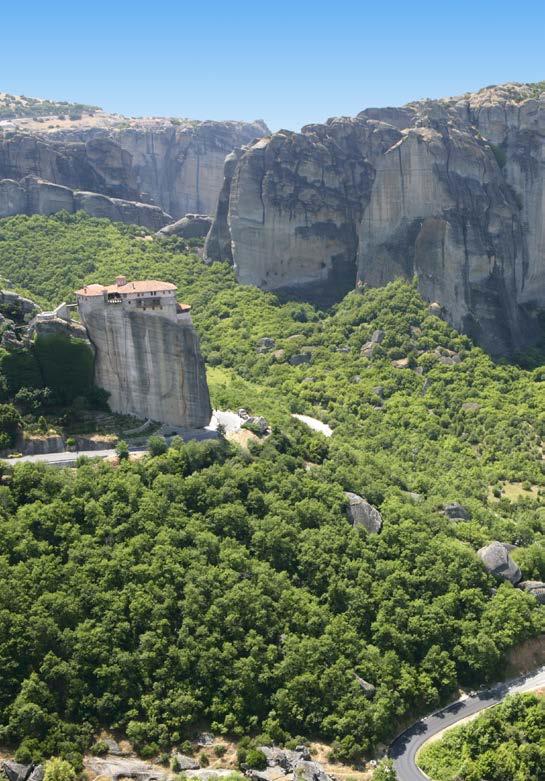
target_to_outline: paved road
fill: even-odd
[[[72,452],[65,451],[58,453],[41,454],[21,456],[16,458],[10,458],[0,459],[0,461],[13,465],[20,463],[47,463],[54,466],[63,467],[74,466],[80,456],[85,456],[89,458],[99,458],[104,459],[116,455],[116,449],[104,449],[100,450],[92,450]],[[184,440],[193,440],[216,439],[217,435],[212,427],[208,427],[204,429],[185,431],[181,434]],[[132,446],[128,448],[130,453],[143,453],[147,452],[147,446]],[[167,437],[167,441],[171,438]]]
[[[500,702],[509,694],[531,691],[545,686],[545,665],[529,675],[500,684],[496,685],[489,689],[480,691],[473,696],[466,697],[419,721],[396,739],[391,745],[388,754],[393,759],[395,768],[399,781],[428,781],[428,777],[416,766],[416,755],[425,742],[429,740],[433,735],[465,718]]]

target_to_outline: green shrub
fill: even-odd
[[[153,456],[158,456],[164,454],[167,450],[167,444],[165,438],[161,436],[154,435],[149,437],[147,442],[149,453]]]
[[[75,781],[76,777],[76,772],[73,766],[65,760],[60,758],[52,758],[45,763],[44,772],[44,781]]]
[[[90,749],[91,753],[96,756],[103,756],[107,754],[109,749],[107,743],[102,740],[98,740]]]
[[[260,750],[256,748],[249,748],[246,753],[245,759],[244,761],[247,766],[253,769],[260,770],[266,769],[267,765],[267,759],[265,754]]]

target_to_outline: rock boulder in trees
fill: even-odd
[[[379,511],[362,497],[352,492],[345,492],[345,496],[348,502],[347,509],[347,514],[349,519],[354,527],[364,527],[368,533],[378,533],[382,526],[382,517]]]
[[[478,550],[477,554],[483,563],[488,572],[498,578],[509,581],[515,585],[521,580],[522,574],[520,569],[510,556],[508,548],[503,544],[497,541],[492,541],[491,543]]]

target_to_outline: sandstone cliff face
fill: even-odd
[[[105,309],[86,312],[84,322],[90,339],[95,349],[95,383],[110,393],[109,403],[111,410],[186,428],[202,428],[210,423],[211,409],[204,363],[200,352],[198,336],[190,319],[174,321],[167,318],[142,312],[128,312],[120,306],[111,305]]]
[[[268,132],[264,123],[179,121],[175,123],[166,119],[130,121],[99,114],[80,122],[53,122],[52,128],[23,120],[12,120],[3,134],[0,127],[0,179],[19,181],[29,175],[56,185],[127,201],[154,205],[170,216],[169,222],[191,212],[209,214],[213,212],[223,180],[224,159],[234,148],[248,143]],[[0,216],[7,216],[0,204]]]
[[[240,281],[271,290],[298,288],[325,301],[334,300],[361,281],[376,287],[400,276],[411,278],[417,274],[422,295],[441,304],[448,320],[497,355],[525,347],[537,338],[536,314],[545,307],[545,85],[503,85],[458,98],[417,102],[402,108],[368,109],[354,118],[331,119],[324,125],[305,126],[300,134],[282,131],[232,154],[226,164],[224,183],[204,255],[210,261],[221,259],[232,261]]]

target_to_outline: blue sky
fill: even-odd
[[[163,2],[118,0],[82,2],[59,0],[4,0],[0,5],[0,91],[98,104],[108,110],[136,116],[147,114],[218,119],[265,119],[272,129],[283,127],[293,129],[340,114],[351,115],[370,105],[397,105],[416,98],[457,94],[496,82],[545,80],[545,1],[451,0],[420,1],[284,0]]]

